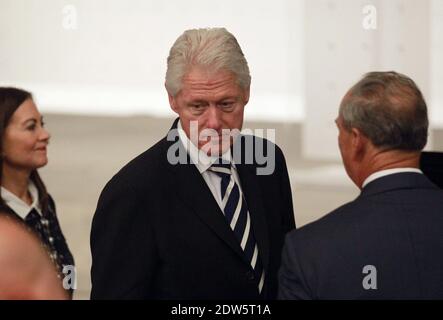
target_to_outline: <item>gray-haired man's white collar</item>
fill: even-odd
[[[34,183],[30,181],[28,188],[33,201],[31,205],[29,205],[21,199],[11,192],[2,186],[1,189],[1,196],[5,202],[8,207],[9,207],[18,215],[24,220],[28,214],[34,209],[41,215],[42,215],[40,207],[38,191]]]
[[[189,154],[192,161],[198,169],[200,173],[202,173],[209,169],[213,163],[221,157],[214,157],[209,156],[203,151],[198,149],[187,136],[181,125],[181,121],[178,121],[177,127],[179,135],[179,138],[188,154]],[[234,158],[232,158],[230,148],[224,153],[222,154],[221,158],[227,162],[231,162],[233,167],[235,168]]]
[[[373,181],[382,177],[387,176],[392,174],[408,172],[418,173],[423,174],[423,173],[420,169],[416,168],[395,168],[391,169],[388,169],[379,171],[372,174],[368,177],[367,177],[363,183],[362,188],[363,188],[368,184]]]

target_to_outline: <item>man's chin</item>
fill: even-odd
[[[199,149],[207,155],[211,157],[219,157],[229,150],[230,149],[230,145],[226,146],[214,145],[210,145],[206,144],[202,146]]]

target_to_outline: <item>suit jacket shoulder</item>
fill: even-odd
[[[333,211],[324,217],[289,234],[286,238],[282,272],[281,270],[282,296],[289,298],[349,299],[362,298],[413,298],[435,296],[443,291],[431,283],[443,281],[443,256],[436,256],[432,248],[443,246],[443,237],[439,236],[443,227],[443,192],[422,175],[416,174],[402,173],[381,178],[368,185],[357,199]],[[379,290],[366,290],[362,285],[366,266],[374,266],[379,272]]]
[[[166,160],[165,155],[165,150],[167,142],[166,139],[162,139],[153,146],[136,157],[129,162],[116,173],[110,180],[107,187],[108,188],[112,186],[121,186],[121,188],[128,188],[133,191],[140,187],[144,188],[150,185],[154,182],[161,178],[159,170],[163,167]]]

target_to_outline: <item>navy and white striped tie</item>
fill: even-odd
[[[242,249],[256,276],[259,279],[258,288],[260,294],[263,288],[265,274],[261,260],[259,256],[258,247],[253,232],[251,221],[246,202],[241,192],[239,187],[235,181],[231,171],[231,164],[225,164],[213,164],[209,170],[217,174],[221,179],[221,195],[223,211],[226,219],[238,240]]]

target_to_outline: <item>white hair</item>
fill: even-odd
[[[204,29],[196,29],[186,30],[175,42],[170,51],[167,61],[167,69],[165,83],[166,88],[169,94],[174,96],[181,90],[182,78],[189,69],[194,66],[199,66],[210,67],[215,71],[223,69],[229,70],[236,76],[238,85],[244,89],[250,88],[251,79],[248,64],[240,47],[235,37],[224,28],[206,28]]]

